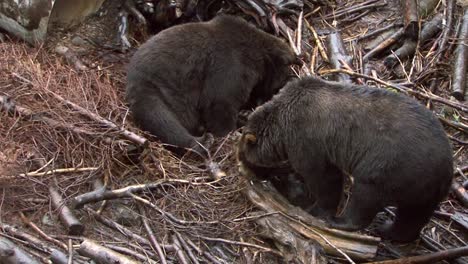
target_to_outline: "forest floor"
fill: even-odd
[[[133,48],[123,52],[114,46],[117,37],[118,11],[114,5],[108,3],[103,11],[70,30],[51,31],[48,41],[40,47],[32,47],[12,38],[0,43],[0,93],[4,109],[17,111],[0,111],[0,235],[9,238],[45,264],[54,248],[66,253],[72,252],[74,263],[88,263],[88,258],[78,255],[76,251],[83,239],[90,239],[142,263],[162,263],[152,238],[157,241],[168,263],[191,263],[201,262],[216,263],[282,263],[280,252],[270,240],[264,238],[251,214],[257,210],[244,193],[247,183],[239,174],[235,153],[235,143],[239,136],[238,130],[223,139],[218,139],[211,151],[212,159],[227,175],[215,180],[211,171],[204,161],[193,155],[178,157],[165,150],[156,138],[140,130],[134,125],[125,100],[125,67],[134,51],[149,35],[134,27],[130,29]],[[467,139],[468,126],[467,103],[451,97],[452,73],[457,36],[463,16],[463,9],[456,5],[450,10],[446,4],[454,1],[439,1],[433,10],[420,17],[422,28],[438,16],[443,24],[433,36],[418,43],[414,57],[398,61],[390,66],[383,64],[405,39],[398,39],[380,52],[369,55],[371,50],[388,39],[403,27],[403,12],[398,1],[336,1],[335,6],[316,6],[306,2],[301,20],[297,14],[281,16],[291,32],[289,41],[300,54],[305,65],[293,68],[299,76],[314,75],[402,91],[418,99],[441,119],[452,142],[456,173],[456,182],[467,185],[468,158]],[[468,245],[468,206],[453,191],[441,205],[417,241],[402,245],[384,241],[380,243],[376,260],[392,259],[429,253]],[[121,193],[107,200],[91,201],[82,206],[76,196],[104,188]],[[333,70],[333,56],[326,61],[336,46],[330,38],[338,28],[345,51],[336,51],[339,61],[344,67],[339,71]],[[73,225],[64,225],[63,209],[50,197],[57,193],[79,221]],[[80,69],[76,59],[67,59],[55,52],[57,45],[68,47],[85,68]],[[453,29],[445,35],[446,14],[453,16]],[[328,263],[350,263],[346,258],[329,255]],[[468,263],[468,259],[460,258],[449,262]],[[392,211],[388,210],[383,217],[391,218]],[[360,233],[375,235],[370,229]],[[380,34],[368,34],[383,28]]]

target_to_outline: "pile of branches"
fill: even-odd
[[[0,211],[0,259],[7,261],[70,263],[84,263],[91,259],[100,263],[192,263],[211,262],[216,263],[251,262],[268,263],[286,260],[298,263],[352,263],[356,260],[395,259],[387,263],[433,263],[437,260],[467,255],[466,241],[468,196],[466,192],[468,109],[464,102],[466,38],[468,23],[464,10],[453,1],[399,1],[270,1],[246,0],[242,1],[227,1],[231,13],[244,16],[264,29],[285,39],[303,61],[303,66],[293,68],[298,76],[315,75],[344,82],[374,85],[412,96],[431,108],[445,126],[454,148],[456,175],[451,194],[422,234],[421,244],[414,244],[409,251],[373,237],[330,230],[321,222],[289,204],[270,185],[257,182],[238,172],[235,151],[236,132],[217,142],[208,161],[189,153],[182,157],[172,156],[156,139],[134,127],[124,101],[125,72],[119,63],[104,65],[98,60],[90,64],[68,47],[54,47],[53,52],[42,48],[32,48],[17,42],[0,43],[0,116],[0,185],[3,189]],[[171,25],[195,19],[207,19],[222,8],[211,1],[183,1],[181,19],[169,21]],[[126,2],[128,13],[120,13],[117,34],[126,50],[135,44],[128,31],[127,16],[138,18],[136,23],[151,23],[138,6],[142,1]],[[414,259],[404,259],[409,255],[434,253]],[[461,257],[454,262],[468,263]],[[385,217],[392,217],[391,207]],[[457,61],[453,68],[448,61]],[[270,244],[265,237],[275,242]]]

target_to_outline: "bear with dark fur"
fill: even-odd
[[[363,229],[370,224],[378,212],[386,206],[397,206],[395,221],[380,226],[379,231],[383,237],[397,241],[412,241],[418,237],[421,229],[429,220],[433,212],[448,193],[453,175],[451,146],[441,125],[431,112],[412,98],[382,89],[325,81],[317,78],[310,77],[290,82],[270,101],[256,109],[250,116],[238,146],[238,159],[246,166],[254,169],[274,167],[288,159],[294,170],[304,178],[305,184],[314,195],[316,201],[310,214],[328,219],[331,227],[351,231]],[[350,200],[342,216],[337,218],[336,212],[342,193],[345,174],[352,175],[353,181]]]
[[[297,62],[295,55],[285,42],[256,28],[240,18],[226,15],[220,15],[207,22],[189,23],[172,27],[161,32],[151,38],[139,48],[132,58],[128,68],[127,83],[127,99],[135,121],[141,128],[155,135],[164,143],[182,148],[192,148],[198,151],[204,150],[198,143],[208,147],[211,135],[223,137],[236,128],[238,112],[242,108],[254,107],[257,100],[269,100],[290,78],[289,65]]]

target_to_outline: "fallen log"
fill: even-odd
[[[105,264],[112,264],[116,263],[123,264],[137,264],[137,262],[131,259],[126,256],[109,249],[96,243],[96,242],[86,239],[84,239],[77,251],[81,255],[90,258],[98,263]]]
[[[394,67],[398,62],[399,60],[403,60],[413,56],[416,50],[417,46],[417,42],[410,40],[412,41],[405,41],[403,45],[398,49],[390,55],[384,59],[384,65],[388,68]],[[438,33],[442,30],[443,14],[437,14],[433,19],[425,24],[421,32],[420,39],[420,43],[424,43],[432,38]]]
[[[381,261],[377,262],[370,262],[365,264],[429,264],[436,263],[443,260],[452,259],[468,255],[468,246],[457,248],[445,250],[425,255],[408,257],[394,260]]]
[[[240,161],[239,166],[240,174],[249,181],[248,185],[245,189],[245,192],[250,201],[260,209],[267,213],[279,213],[272,217],[280,218],[285,223],[274,227],[275,232],[283,232],[290,235],[292,229],[299,240],[302,237],[316,241],[324,250],[328,254],[336,256],[344,256],[349,259],[371,260],[376,256],[377,248],[381,238],[362,235],[355,233],[328,228],[325,222],[310,215],[301,209],[293,206],[277,192],[271,184],[263,184],[257,180],[255,174],[250,170]],[[275,237],[274,233],[269,236]],[[281,240],[276,242],[281,244]]]
[[[461,29],[458,38],[458,42],[454,54],[454,58],[452,82],[452,96],[459,100],[464,100],[465,95],[466,77],[467,63],[468,57],[468,53],[466,45],[468,44],[467,37],[468,39],[468,8],[465,8],[462,23]]]
[[[29,254],[27,253],[17,245],[10,240],[4,237],[0,237],[0,263],[9,264],[25,263],[32,264],[39,264],[40,262],[35,259]]]
[[[352,59],[352,57],[348,55],[343,43],[340,32],[333,32],[327,36],[327,46],[328,56],[330,63],[334,69],[341,69],[345,68],[349,70]],[[349,75],[339,73],[337,76],[337,81],[351,83],[351,79]]]

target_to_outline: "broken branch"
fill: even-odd
[[[139,263],[131,259],[126,256],[100,245],[93,241],[86,239],[84,239],[80,246],[77,250],[78,253],[83,256],[88,257],[99,263],[106,264],[112,264],[116,263],[123,264],[136,264]]]
[[[468,8],[465,8],[462,23],[461,29],[458,38],[458,42],[454,53],[455,61],[453,65],[452,90],[452,96],[459,100],[464,100],[465,93],[466,79],[466,75],[468,55],[467,47],[468,29]]]
[[[425,255],[408,257],[394,260],[381,261],[377,262],[370,262],[365,264],[427,264],[436,263],[443,260],[452,259],[468,255],[468,246],[458,248],[445,250]]]
[[[53,207],[59,212],[59,217],[66,227],[69,235],[82,235],[84,231],[84,227],[81,223],[75,216],[71,210],[65,205],[63,200],[59,192],[55,188],[51,186],[49,189],[51,200]]]

